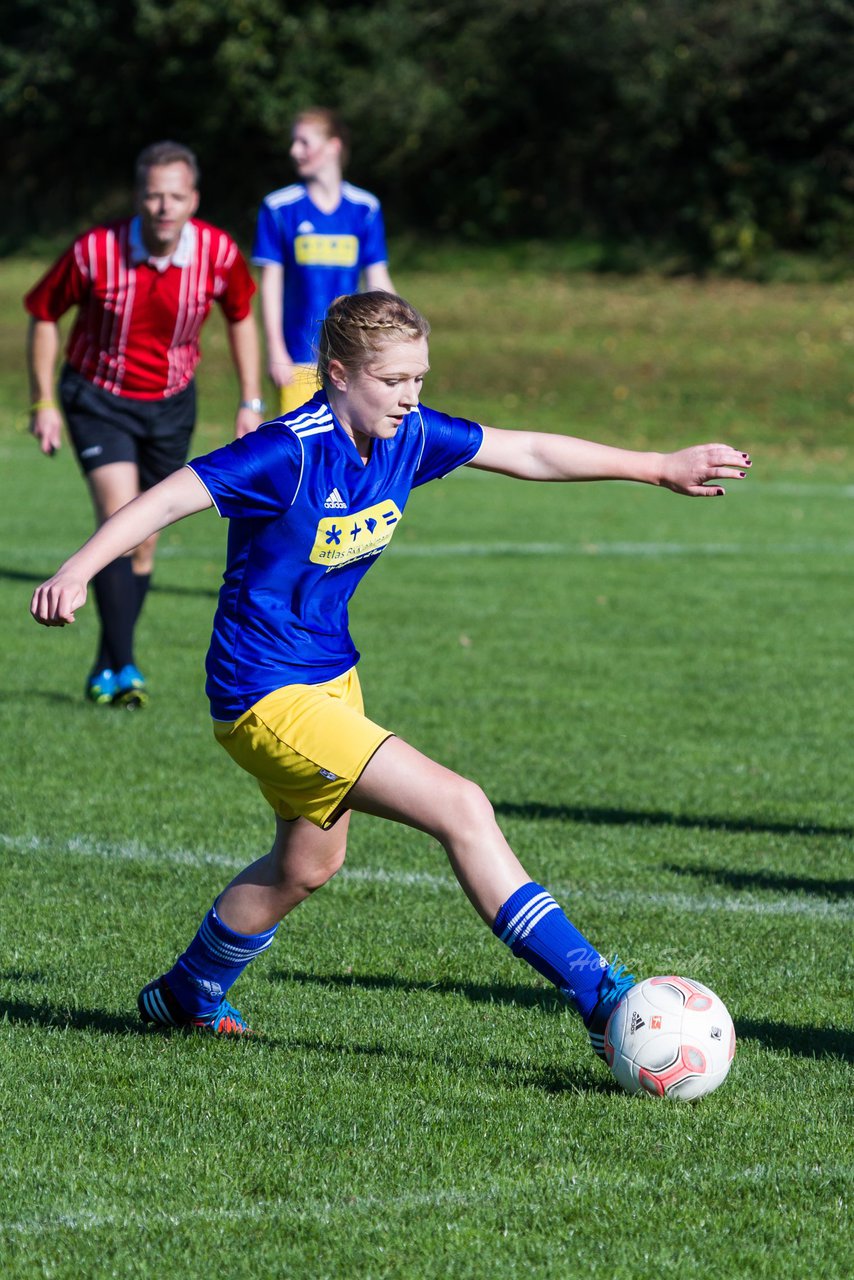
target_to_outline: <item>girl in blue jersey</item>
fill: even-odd
[[[33,595],[32,614],[46,626],[72,623],[94,573],[159,529],[211,506],[230,520],[228,558],[206,666],[215,736],[242,767],[255,776],[277,819],[272,850],[242,871],[217,898],[186,951],[165,974],[143,988],[138,1001],[144,1021],[236,1035],[250,1030],[226,994],[250,960],[271,945],[280,920],[342,867],[351,812],[387,817],[428,833],[442,844],[468,900],[497,936],[557,986],[579,1012],[601,1057],[606,1019],[634,979],[614,959],[610,964],[573,925],[547,891],[531,880],[498,826],[490,802],[478,786],[437,763],[365,716],[347,619],[347,605],[360,579],[390,541],[411,489],[463,465],[539,482],[624,479],[659,485],[689,496],[722,496],[721,480],[745,477],[751,459],[725,444],[707,444],[665,454],[634,452],[565,436],[498,430],[431,410],[418,403],[428,364],[428,324],[416,310],[395,295],[374,292],[341,297],[331,305],[322,328],[318,365],[323,389],[302,408],[190,464],[119,511]]]
[[[315,347],[318,328],[329,305],[338,296],[360,289],[394,292],[388,268],[383,214],[377,197],[343,179],[348,149],[348,131],[337,113],[325,107],[308,107],[293,120],[290,153],[299,181],[270,193],[260,206],[251,258],[260,269],[260,293],[269,373],[278,390],[282,415],[305,403],[318,388]]]

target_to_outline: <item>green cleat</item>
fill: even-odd
[[[114,677],[115,683],[114,690],[111,700],[113,705],[130,710],[141,709],[148,705],[149,699],[145,679],[137,667],[132,664],[127,664]]]

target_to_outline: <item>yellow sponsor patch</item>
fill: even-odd
[[[358,261],[359,246],[357,237],[350,235],[326,235],[314,233],[296,236],[294,243],[295,258],[298,265],[355,267]]]
[[[333,568],[348,564],[369,555],[377,554],[389,543],[402,514],[394,502],[389,501],[372,506],[356,513],[326,517],[319,521],[314,544],[310,556],[310,562]]]

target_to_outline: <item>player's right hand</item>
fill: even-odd
[[[57,574],[38,587],[33,594],[30,610],[35,620],[44,626],[64,626],[75,621],[75,611],[86,603],[87,595],[86,584],[60,570]]]

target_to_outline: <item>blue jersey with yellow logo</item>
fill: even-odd
[[[322,683],[346,672],[360,657],[349,634],[348,605],[357,584],[391,539],[412,488],[442,476],[472,460],[483,442],[480,425],[421,406],[405,417],[393,438],[373,440],[371,460],[364,464],[353,441],[334,417],[325,392],[321,392],[295,412],[188,464],[209,493],[219,514],[230,519],[227,562],[207,660],[207,691],[214,719],[232,721],[265,695],[291,683]]]
[[[260,208],[251,258],[256,265],[278,264],[284,267],[283,334],[289,355],[297,363],[315,364],[318,327],[334,297],[358,292],[360,275],[365,268],[387,260],[384,226],[379,201],[370,193],[344,182],[339,207],[331,213],[323,213],[310,199],[304,185],[294,184],[267,195]]]

